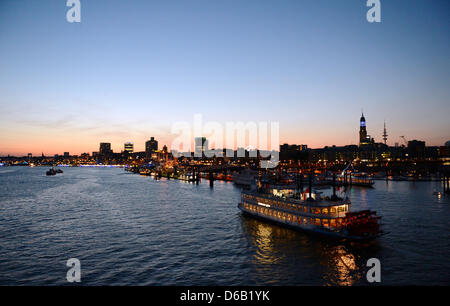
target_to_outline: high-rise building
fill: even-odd
[[[207,141],[206,137],[197,137],[194,139],[195,145],[195,156],[199,157],[204,155],[204,153],[207,149],[208,151],[208,139]]]
[[[153,152],[158,150],[158,141],[155,140],[154,137],[150,137],[152,138],[146,142],[145,145],[145,149],[146,155],[147,157],[151,157],[151,155]]]
[[[135,152],[134,151],[134,144],[131,142],[126,142],[124,145],[124,152],[131,153]]]
[[[361,147],[363,145],[373,144],[374,142],[374,141],[367,133],[366,124],[366,120],[363,113],[360,119],[360,128],[359,132],[360,140],[359,142]]]
[[[68,152],[64,152],[63,156],[66,158],[70,157],[70,153]]]
[[[100,143],[99,154],[102,155],[110,155],[112,152],[111,147],[111,143]]]

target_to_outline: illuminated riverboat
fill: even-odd
[[[299,193],[292,189],[280,189],[276,185],[270,188],[266,186],[255,191],[243,191],[238,208],[246,214],[261,219],[273,222],[296,229],[341,238],[352,240],[370,240],[382,235],[380,220],[381,222],[381,217],[377,216],[375,211],[365,210],[357,212],[351,212],[351,204],[348,197],[343,198],[336,196],[335,189],[332,197],[325,197],[318,193],[314,193],[309,191]]]

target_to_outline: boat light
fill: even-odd
[[[258,202],[258,205],[266,207],[272,207],[270,205]]]

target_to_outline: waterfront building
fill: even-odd
[[[208,150],[208,140],[205,138],[207,137],[197,137],[194,139],[195,145],[195,157],[202,157],[204,156],[204,152]]]
[[[100,143],[99,154],[102,155],[108,155],[112,154],[111,145],[111,143]]]
[[[407,151],[410,158],[424,158],[425,156],[425,141],[413,140],[412,141],[408,141]]]

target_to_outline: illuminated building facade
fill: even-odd
[[[130,154],[134,152],[134,147],[133,143],[129,142],[126,142],[124,145],[124,152],[130,153]]]
[[[150,158],[152,155],[152,153],[158,150],[158,141],[155,140],[154,137],[150,137],[152,138],[146,142],[145,145],[145,151],[147,158]]]
[[[374,143],[374,139],[370,137],[367,133],[366,124],[366,120],[363,113],[360,119],[360,128],[359,133],[360,139],[359,143],[361,147],[362,146],[372,144]]]

